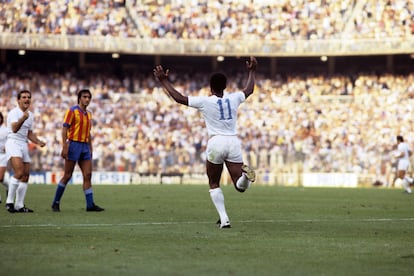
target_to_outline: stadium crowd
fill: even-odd
[[[274,40],[295,39],[379,38],[412,36],[414,32],[414,2],[410,0],[375,0],[311,1],[299,0],[295,1],[243,0],[236,1],[204,0],[183,0],[135,1],[111,0],[98,1],[94,0],[57,1],[13,0],[0,1],[0,32],[77,35],[105,35],[124,37],[141,37],[179,39],[256,39]]]
[[[0,32],[47,34],[182,39],[253,39],[258,40],[303,39],[329,39],[407,37],[414,35],[414,2],[409,0],[286,1],[252,0],[224,1],[160,0],[156,1],[88,0],[63,1],[33,0],[0,1]],[[328,76],[314,75],[267,78],[259,75],[254,96],[248,99],[254,103],[245,106],[240,119],[239,129],[245,148],[247,161],[260,171],[286,172],[299,169],[305,171],[376,173],[381,170],[391,171],[393,140],[397,134],[412,133],[412,120],[409,115],[412,111],[414,91],[414,74],[405,76],[387,74],[360,74]],[[82,76],[74,70],[47,72],[21,68],[22,72],[5,69],[0,70],[0,109],[5,115],[15,104],[15,94],[23,88],[33,92],[33,110],[40,119],[37,126],[44,134],[47,144],[45,148],[31,147],[34,170],[61,170],[63,162],[60,156],[60,131],[64,109],[76,103],[75,93],[81,88],[90,88],[93,94],[91,107],[94,117],[94,165],[97,170],[116,171],[135,171],[143,173],[172,172],[204,173],[204,151],[207,138],[201,119],[193,110],[175,106],[155,82],[151,74],[120,78],[116,75],[102,72]],[[186,94],[208,93],[208,79],[199,75],[181,74],[170,76]],[[241,83],[242,73],[233,80],[235,84]],[[406,140],[414,146],[414,138],[407,135]],[[227,89],[237,90],[237,84]]]
[[[103,1],[89,0],[88,1],[82,0],[68,1],[64,0],[52,1],[45,0],[41,1],[31,0],[17,0],[9,1],[0,1],[0,32],[43,34],[48,34],[104,36],[108,35],[121,37],[136,36],[136,29],[133,23],[129,18],[123,0],[107,0]]]
[[[406,76],[390,75],[361,74],[353,77],[342,75],[330,76],[315,75],[268,78],[258,75],[256,89],[248,104],[241,107],[238,129],[243,142],[246,161],[260,171],[288,172],[298,168],[303,171],[334,172],[378,173],[385,166],[389,172],[393,162],[391,153],[394,149],[396,134],[403,134],[410,146],[414,145],[413,127],[414,87],[414,74]],[[7,111],[16,105],[15,97],[18,90],[27,89],[32,91],[32,107],[38,121],[36,122],[37,130],[48,143],[45,148],[31,147],[34,170],[62,170],[63,164],[60,155],[60,139],[64,109],[76,104],[77,89],[89,87],[94,95],[90,107],[93,114],[94,153],[93,157],[95,169],[109,171],[133,171],[143,173],[174,173],[181,172],[204,173],[204,151],[207,139],[202,120],[194,110],[175,105],[153,79],[153,75],[136,75],[123,79],[106,73],[88,74],[86,78],[70,71],[63,73],[41,73],[37,71],[5,71],[0,74],[0,111],[7,115]],[[208,77],[171,72],[170,78],[186,94],[209,94]],[[228,91],[235,91],[242,82],[244,72],[231,79]]]

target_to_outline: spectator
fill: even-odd
[[[249,98],[250,102],[239,115],[246,129],[239,129],[247,159],[256,162],[258,170],[283,171],[292,171],[298,162],[295,158],[301,157],[304,171],[347,172],[375,173],[381,158],[390,153],[388,145],[395,135],[394,130],[398,124],[402,132],[410,134],[411,118],[405,114],[411,114],[414,104],[414,74],[401,75],[361,73],[357,76],[337,75],[328,77],[320,75],[291,75],[286,78],[267,78],[258,74],[256,85],[259,92],[257,97]],[[133,145],[136,161],[130,161],[127,155],[120,159],[121,165],[125,170],[148,172],[150,167],[152,172],[167,172],[184,170],[189,163],[194,173],[204,173],[204,156],[206,135],[202,119],[192,110],[172,105],[163,91],[155,86],[151,76],[138,75],[131,77],[133,83],[140,83],[139,91],[132,90],[127,93],[121,93],[122,82],[113,75],[97,71],[90,75],[87,80],[70,73],[44,72],[28,68],[21,68],[19,73],[4,69],[0,75],[0,111],[7,117],[7,110],[12,108],[17,89],[29,89],[34,90],[32,107],[34,115],[39,118],[38,127],[49,147],[37,149],[39,158],[34,158],[32,168],[58,171],[64,166],[60,154],[60,133],[56,132],[59,107],[63,104],[68,105],[80,86],[88,86],[99,98],[92,102],[89,108],[94,113],[95,153],[103,157],[94,161],[96,170],[116,171],[114,151],[121,145]],[[188,90],[190,95],[206,95],[208,91],[208,79],[202,78],[195,84],[188,75],[175,76],[175,84]],[[413,148],[414,137],[407,135],[404,140]],[[178,159],[185,166],[177,169],[172,164]],[[50,97],[53,91],[59,91],[59,97]],[[400,102],[408,103],[401,107]],[[191,150],[184,153],[183,148]],[[33,76],[29,80],[25,75]]]

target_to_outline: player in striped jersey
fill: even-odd
[[[94,203],[92,185],[91,181],[92,175],[92,143],[91,138],[92,116],[91,112],[86,109],[90,103],[92,97],[91,92],[87,89],[83,89],[78,92],[78,105],[76,105],[67,110],[65,114],[62,132],[62,151],[61,156],[65,159],[64,170],[64,174],[60,181],[59,181],[51,207],[53,211],[58,212],[60,211],[60,202],[66,187],[72,176],[76,163],[78,163],[83,176],[83,186],[86,202],[86,211],[93,211],[97,212],[105,210]]]

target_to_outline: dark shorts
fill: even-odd
[[[72,141],[71,140],[69,144],[68,155],[68,159],[74,161],[91,160],[91,153],[90,148],[88,143]]]

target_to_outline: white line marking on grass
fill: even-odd
[[[240,223],[267,223],[288,222],[295,222],[299,223],[306,222],[335,222],[339,221],[358,222],[369,222],[396,221],[414,221],[414,218],[365,218],[367,219],[362,218],[360,219],[296,219],[298,220],[293,219],[267,220],[248,220],[240,221]]]
[[[43,228],[63,228],[61,227],[70,228],[79,228],[86,227],[84,228],[103,227],[115,227],[136,226],[159,225],[167,225],[190,224],[214,224],[213,222],[199,221],[176,221],[174,222],[145,222],[123,223],[111,224],[113,223],[82,224],[61,224],[63,225],[55,224],[23,224],[13,225],[9,224],[5,225],[0,225],[0,228],[36,228],[34,227]],[[414,218],[369,218],[365,219],[344,219],[340,220],[332,219],[334,220],[326,219],[314,219],[292,220],[287,219],[273,220],[252,220],[232,221],[238,223],[270,223],[296,223],[319,222],[335,222],[339,221],[358,222],[387,222],[410,221],[414,221]]]

